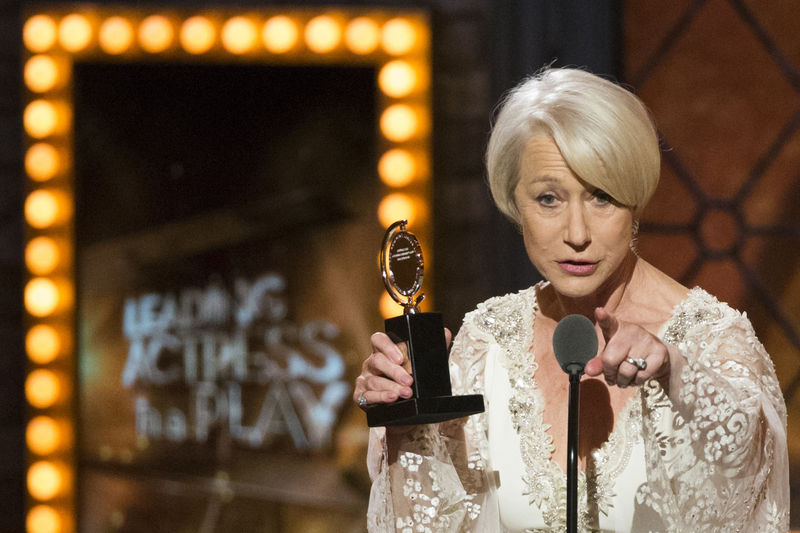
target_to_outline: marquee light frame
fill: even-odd
[[[375,129],[379,160],[375,162],[375,177],[382,180],[385,197],[377,215],[384,226],[405,217],[426,245],[426,270],[430,271],[431,257],[430,199],[431,121],[431,32],[428,14],[421,10],[352,7],[301,9],[185,9],[68,4],[25,12],[22,40],[25,89],[22,115],[25,170],[25,260],[28,270],[25,294],[26,351],[29,359],[26,395],[28,400],[27,453],[27,483],[28,489],[26,529],[30,533],[68,533],[76,530],[76,382],[75,256],[72,87],[73,63],[83,61],[135,61],[245,64],[374,66],[378,120]]]

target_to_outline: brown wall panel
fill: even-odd
[[[759,336],[773,358],[789,411],[789,443],[793,477],[793,526],[800,524],[800,309],[800,224],[797,216],[800,197],[800,25],[797,3],[789,0],[717,0],[670,2],[648,0],[625,3],[625,80],[639,93],[652,111],[663,138],[664,150],[663,177],[658,194],[644,216],[639,248],[644,256],[687,285],[700,285],[740,310],[747,311]]]

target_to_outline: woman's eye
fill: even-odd
[[[609,194],[604,191],[600,189],[596,189],[593,194],[594,198],[598,203],[603,204],[613,203],[613,198]]]
[[[545,206],[551,206],[555,205],[557,199],[555,195],[551,193],[545,193],[540,195],[536,198],[540,205]]]

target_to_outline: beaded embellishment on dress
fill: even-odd
[[[523,477],[530,503],[538,507],[549,529],[563,529],[566,525],[566,477],[561,467],[552,458],[554,448],[552,436],[547,432],[549,426],[543,423],[544,399],[536,383],[538,364],[532,351],[534,318],[538,310],[535,292],[545,284],[538,285],[515,295],[491,299],[480,306],[476,324],[485,332],[491,334],[502,349],[505,357],[503,364],[507,371],[512,391],[508,406],[514,427],[520,438],[520,450],[525,469]],[[581,530],[597,529],[597,511],[608,514],[614,495],[613,487],[617,477],[625,468],[630,458],[633,445],[641,439],[641,402],[638,394],[631,398],[621,413],[613,431],[607,442],[592,453],[591,472],[588,480],[584,471],[578,473],[579,510],[578,525]],[[587,505],[587,499],[591,499],[591,505]]]

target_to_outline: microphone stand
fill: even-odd
[[[567,448],[567,514],[566,519],[567,533],[577,533],[578,474],[578,455],[579,417],[580,377],[583,372],[583,368],[576,368],[577,365],[570,365],[569,383],[568,425]]]
[[[584,371],[584,366],[597,354],[598,342],[597,335],[593,323],[583,315],[573,314],[565,317],[557,324],[553,336],[553,349],[560,366],[569,377],[568,433],[567,446],[567,490],[566,529],[568,533],[577,533],[578,501],[578,472],[577,468],[579,427],[579,392],[580,378]]]

